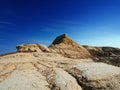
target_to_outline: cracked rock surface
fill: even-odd
[[[25,44],[19,45],[15,48],[17,48],[17,52],[6,54],[0,55],[0,90],[120,90],[120,67],[116,67],[120,66],[119,59],[120,50],[115,48],[107,47],[97,48],[85,46],[80,45],[75,42],[65,34],[58,36],[49,47],[39,44]],[[105,63],[95,62],[96,60],[99,61],[105,62]],[[108,64],[105,64],[107,61]]]
[[[18,52],[20,53],[11,54],[3,56],[0,57],[0,90],[120,90],[120,68],[115,66],[109,65],[102,63],[96,63],[94,62],[90,59],[74,59],[66,58],[58,54],[50,53],[39,52],[41,53],[34,52],[30,53]]]

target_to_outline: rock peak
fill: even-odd
[[[68,44],[68,42],[72,42],[72,41],[67,34],[63,34],[59,36],[55,38],[55,39],[52,44],[60,44],[61,43]]]
[[[82,46],[78,44],[65,34],[63,34],[59,36],[55,38],[55,39],[52,44],[51,44],[49,48],[53,50],[57,53],[62,55],[66,57],[73,58],[91,58],[91,56],[89,52]]]
[[[62,37],[68,37],[67,34],[61,34],[63,35],[59,35]]]

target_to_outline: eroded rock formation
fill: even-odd
[[[69,38],[67,35],[63,34],[63,35],[57,37],[49,48],[47,46],[39,44],[25,44],[17,46],[17,52],[3,55],[0,55],[0,90],[120,90],[120,67],[115,66],[107,64],[98,62],[94,62],[94,60],[99,60],[97,61],[103,60],[106,58],[113,58],[119,56],[120,51],[117,48],[99,47],[82,46],[78,44]],[[118,64],[120,64],[119,61]]]
[[[17,52],[50,52],[50,51],[47,46],[40,44],[24,44],[16,46],[17,50]]]
[[[91,58],[90,53],[82,46],[78,44],[71,39],[65,34],[64,34],[62,35],[61,35],[57,37],[56,38],[50,46],[49,48],[52,49],[57,53],[62,55],[66,57],[73,58]]]
[[[94,59],[94,61],[100,62],[104,62],[112,65],[119,66],[120,68],[120,49],[119,48],[107,47],[96,47],[88,46],[84,46],[90,53],[92,55]]]

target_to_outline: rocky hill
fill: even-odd
[[[57,37],[56,38],[50,46],[49,48],[52,49],[57,53],[62,55],[66,57],[73,58],[91,58],[91,56],[89,52],[82,46],[78,44],[75,42],[65,34],[61,35]]]
[[[119,55],[119,49],[113,48],[94,47],[82,46],[78,44],[69,38],[67,35],[63,34],[63,35],[58,36],[49,47],[39,44],[25,44],[19,45],[15,48],[17,48],[17,52],[3,55],[0,55],[0,90],[120,90],[120,67],[115,66],[99,62],[93,62],[96,60],[100,61],[100,58],[109,57]]]

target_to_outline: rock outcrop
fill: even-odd
[[[88,46],[84,46],[90,53],[93,57],[94,59],[94,61],[101,62],[103,62],[117,66],[120,66],[120,49],[119,48],[107,47],[96,47]]]
[[[115,48],[107,47],[94,47],[82,46],[78,44],[69,38],[67,35],[63,34],[63,35],[57,37],[54,41],[50,47],[44,46],[46,45],[36,44],[23,44],[16,47],[17,48],[17,52],[1,55],[0,56],[0,90],[120,90],[120,67],[109,65],[104,63],[98,62],[93,62],[96,61],[100,61],[104,62],[104,58],[108,61],[109,58],[115,59],[114,58],[119,56],[120,52],[119,49]],[[112,65],[115,65],[111,61],[110,61]],[[119,61],[118,64],[115,64],[116,65],[119,65]]]
[[[70,67],[68,70],[68,72],[74,76],[78,81],[80,85],[81,85],[83,90],[119,90],[120,88],[120,80],[119,82],[120,76],[120,68],[110,65],[109,65],[102,63],[96,63],[90,62],[92,63],[85,63],[77,64],[72,66],[68,66]]]
[[[23,89],[28,90],[72,90],[119,90],[120,88],[120,68],[114,66],[101,63],[96,63],[88,59],[89,60],[83,59],[74,59],[66,58],[57,54],[56,55],[53,53],[43,53],[45,52],[37,53],[38,52],[27,53],[21,52],[23,53],[17,53],[5,56],[1,56],[0,59],[0,90],[19,90]]]
[[[49,48],[54,50],[54,52],[62,55],[66,57],[73,58],[91,58],[90,53],[82,46],[78,44],[71,39],[65,34],[64,34],[62,35],[61,35],[57,37],[56,38],[50,46]]]
[[[40,44],[24,44],[16,46],[18,52],[50,52],[50,51],[47,47],[47,46]]]
[[[54,90],[82,90],[82,89],[77,82],[78,81],[67,72],[60,68],[54,68],[52,69],[48,69],[48,71],[46,70],[47,71],[46,76],[49,83],[50,85],[51,83],[51,88]]]

